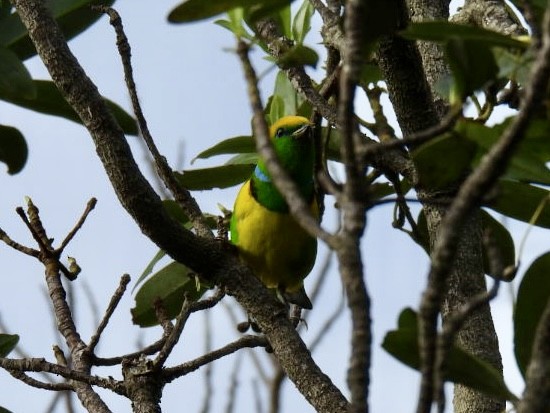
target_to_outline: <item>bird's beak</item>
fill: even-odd
[[[309,130],[311,130],[312,124],[309,124],[309,123],[302,126],[293,132],[292,135],[293,138],[299,138],[303,135]]]

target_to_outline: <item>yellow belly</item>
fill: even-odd
[[[232,240],[238,247],[241,258],[251,267],[256,275],[267,287],[272,288],[280,287],[287,291],[294,291],[300,288],[303,280],[311,270],[315,261],[317,246],[317,241],[302,229],[289,213],[280,213],[268,210],[257,202],[250,193],[250,180],[242,187],[237,197],[234,208],[232,220]],[[318,217],[318,208],[315,199],[311,206],[312,213]]]

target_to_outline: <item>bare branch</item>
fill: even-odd
[[[350,413],[368,412],[368,396],[372,337],[370,315],[370,301],[363,275],[363,267],[359,245],[359,240],[363,233],[366,222],[365,212],[366,206],[363,184],[364,171],[357,150],[363,142],[354,113],[354,99],[363,61],[363,46],[367,1],[347,0],[344,21],[345,43],[339,89],[338,117],[342,139],[341,152],[346,174],[341,208],[343,212],[343,227],[339,239],[339,246],[336,251],[339,259],[340,272],[345,288],[352,324],[351,352],[347,376],[347,382],[351,395]]]
[[[88,202],[86,206],[85,210],[80,218],[71,231],[70,231],[57,249],[59,253],[63,251],[68,244],[74,237],[83,225],[86,219],[90,213],[95,207],[97,202],[97,198],[91,198]]]
[[[20,244],[10,238],[6,232],[0,228],[0,240],[2,240],[5,244],[14,249],[27,255],[37,258],[39,257],[40,252],[38,251]]]
[[[161,155],[151,135],[137,95],[136,86],[133,76],[133,69],[131,63],[131,48],[123,29],[122,22],[119,14],[112,8],[104,6],[95,6],[95,8],[109,15],[111,24],[115,29],[117,37],[117,45],[122,61],[124,70],[125,78],[133,107],[144,140],[155,162],[157,172],[163,182],[170,190],[178,203],[183,209],[189,217],[199,235],[208,238],[213,238],[213,235],[196,201],[191,195],[189,191],[181,187],[177,181],[165,157]]]
[[[239,387],[239,383],[238,379],[239,375],[243,352],[239,352],[236,359],[230,376],[229,383],[229,387],[227,392],[228,396],[227,405],[226,403],[225,413],[233,413],[236,399],[237,395],[237,391]]]
[[[88,345],[88,350],[93,353],[95,348],[98,344],[99,340],[111,317],[119,303],[130,281],[130,277],[128,274],[124,274],[121,278],[119,285],[112,297],[106,310],[104,316],[95,333],[90,340],[90,342]]]
[[[338,125],[338,120],[336,114],[336,108],[325,99],[316,89],[311,79],[306,73],[303,67],[292,67],[284,69],[289,79],[298,92],[306,99],[319,114],[333,124]],[[256,24],[256,31],[260,38],[267,43],[270,54],[277,59],[283,56],[291,47],[291,43],[281,35],[274,21],[265,18]],[[329,78],[328,83],[332,82]]]
[[[74,387],[67,383],[49,383],[40,381],[35,379],[20,371],[7,369],[8,373],[13,377],[32,387],[44,390],[55,391],[72,391]]]
[[[170,382],[177,378],[185,375],[196,370],[201,367],[213,361],[225,356],[233,353],[243,348],[264,347],[268,344],[264,337],[253,335],[245,335],[239,339],[207,354],[190,361],[174,367],[165,368],[162,373],[166,382]]]
[[[13,359],[7,358],[0,358],[0,367],[7,370],[23,372],[44,372],[59,375],[65,378],[90,385],[96,386],[110,390],[120,395],[126,396],[124,387],[121,382],[111,378],[107,379],[87,374],[70,368],[47,362],[44,358]]]
[[[155,368],[161,368],[177,343],[178,342],[184,327],[191,313],[207,309],[212,307],[218,303],[224,296],[224,292],[222,290],[218,290],[210,297],[196,302],[190,301],[185,298],[181,310],[176,319],[176,322],[173,329],[167,337],[154,362]]]

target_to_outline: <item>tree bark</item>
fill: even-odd
[[[447,110],[447,103],[433,93],[435,83],[448,73],[440,46],[428,43],[419,43],[418,48],[412,43],[396,37],[382,41],[379,53],[381,66],[388,84],[388,90],[404,137],[439,123],[441,117]],[[457,308],[468,301],[478,293],[486,290],[481,251],[481,226],[478,213],[474,212],[461,228],[456,228],[461,234],[452,268],[448,277],[448,286],[442,306],[442,312],[444,320]],[[498,346],[498,342],[489,306],[485,305],[474,313],[466,322],[457,337],[458,344],[468,351],[489,362],[502,373],[502,364]],[[435,245],[442,218],[445,213],[450,200],[449,195],[455,192],[454,188],[439,192],[433,192],[428,188],[416,188],[423,205],[429,230],[431,247]],[[501,412],[504,407],[504,401],[491,400],[483,395],[464,386],[455,385],[454,407],[455,413],[478,412]],[[408,0],[408,6],[411,20],[419,21],[448,18],[448,0],[433,1],[419,0]],[[403,15],[408,14],[403,10]]]

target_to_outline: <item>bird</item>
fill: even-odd
[[[230,231],[231,243],[237,247],[239,256],[253,271],[266,287],[273,289],[284,302],[294,304],[304,309],[312,309],[312,304],[305,291],[303,281],[313,268],[317,252],[317,240],[302,228],[290,213],[288,204],[275,186],[263,160],[260,158],[251,176],[240,188],[234,206],[230,222]],[[306,117],[292,115],[285,116],[274,122],[270,128],[270,138],[279,161],[297,186],[302,196],[308,203],[313,216],[319,220],[319,206],[315,192],[313,177],[314,160],[315,156],[312,124]]]

